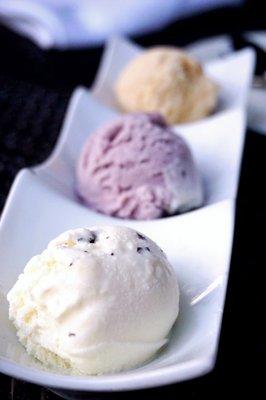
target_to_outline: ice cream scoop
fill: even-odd
[[[84,146],[77,164],[77,191],[86,205],[102,213],[122,218],[139,219],[151,219],[186,211],[202,205],[203,195],[201,181],[190,150],[185,141],[171,130],[163,118],[158,113],[142,114],[135,113],[120,117],[92,133]]]
[[[167,122],[173,124],[183,122],[193,121],[204,117],[213,111],[217,102],[217,85],[210,79],[206,76],[198,62],[187,54],[179,49],[172,47],[154,47],[142,53],[134,59],[123,69],[118,78],[114,89],[119,107],[126,112],[151,112],[155,111],[159,112],[166,118]]]
[[[70,374],[100,374],[118,371],[136,366],[150,358],[167,342],[169,332],[177,317],[179,309],[179,291],[176,276],[164,253],[154,242],[142,234],[126,227],[107,226],[69,230],[50,242],[46,250],[31,259],[7,296],[9,303],[9,315],[16,327],[19,340],[25,347],[29,354],[35,357],[49,367],[63,369]]]

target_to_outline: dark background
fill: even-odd
[[[248,129],[246,140],[237,204],[236,223],[230,277],[217,362],[214,371],[206,376],[176,385],[144,391],[115,395],[114,399],[157,397],[189,399],[216,399],[234,395],[239,397],[248,394],[256,398],[265,398],[265,360],[266,356],[265,301],[266,265],[265,261],[266,241],[265,235],[266,213],[265,173],[266,169],[266,137]],[[2,209],[11,184],[19,169],[41,162],[49,155],[57,138],[70,96],[74,87],[81,84],[89,87],[93,80],[102,52],[102,48],[88,49],[73,51],[42,51],[29,41],[18,36],[0,25],[0,209]],[[242,7],[226,8],[220,9],[176,22],[159,32],[137,38],[137,42],[144,46],[159,44],[173,44],[181,46],[200,38],[225,33],[236,35],[248,30],[266,30],[266,20],[261,1],[249,0]],[[0,374],[0,399],[24,400],[53,399],[59,398],[47,390],[34,385],[18,381]]]

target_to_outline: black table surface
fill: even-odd
[[[233,392],[240,396],[250,393],[253,397],[264,392],[264,387],[266,348],[266,336],[264,319],[265,311],[265,285],[266,279],[264,249],[265,244],[266,206],[265,174],[266,168],[266,137],[248,129],[246,138],[237,203],[236,220],[231,266],[221,336],[216,365],[213,371],[207,375],[193,380],[165,387],[136,392],[106,395],[115,399],[154,396],[176,397],[190,399],[223,398]],[[19,169],[41,162],[49,155],[57,138],[73,88],[79,84],[90,86],[95,74],[102,51],[100,48],[71,51],[42,51],[28,41],[0,26],[0,205],[2,209],[11,184]],[[227,8],[214,11],[174,23],[163,30],[137,39],[139,43],[145,46],[157,44],[171,44],[182,45],[202,37],[224,33],[234,34],[248,30],[266,29],[263,11],[259,1],[247,1],[243,7]],[[59,396],[46,389],[5,376],[0,374],[0,399],[22,400],[55,399]]]

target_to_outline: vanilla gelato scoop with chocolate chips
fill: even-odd
[[[49,367],[62,368],[69,374],[98,374],[109,373],[133,367],[146,361],[166,343],[169,332],[177,317],[179,309],[179,291],[176,276],[164,253],[155,243],[142,234],[126,227],[108,226],[69,230],[50,242],[46,250],[31,259],[7,296],[10,305],[9,315],[17,330],[18,338],[30,354]]]

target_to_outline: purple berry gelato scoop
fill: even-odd
[[[175,134],[158,113],[137,113],[122,116],[99,129],[90,136],[84,146],[77,164],[77,191],[83,202],[91,208],[108,215],[124,218],[143,220],[152,219],[187,211],[200,206],[203,200],[203,192],[200,178],[190,150],[185,141],[179,135]]]

